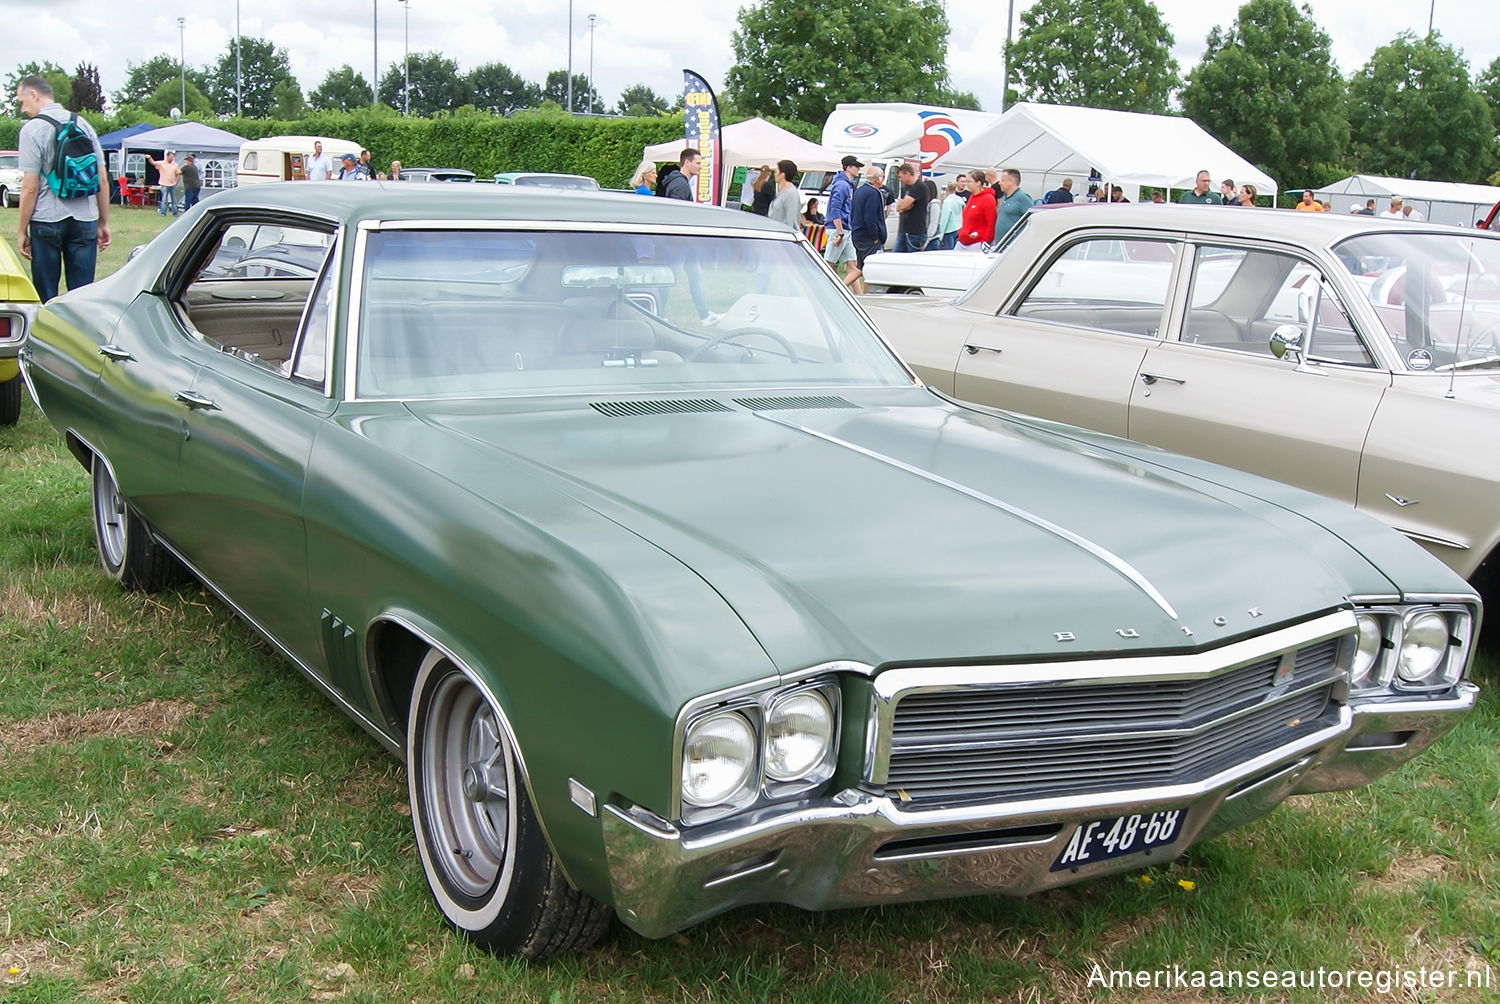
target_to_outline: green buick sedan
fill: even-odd
[[[741,904],[775,901],[816,909],[976,894],[1021,894],[1157,863],[1269,811],[1291,794],[1360,786],[1413,757],[1471,710],[1477,689],[1467,678],[1481,605],[1465,581],[1408,540],[1346,506],[1249,475],[1092,432],[955,401],[924,386],[890,350],[802,236],[751,215],[628,195],[538,192],[511,186],[287,183],[225,193],[185,214],[114,275],[42,308],[20,361],[31,395],[89,474],[102,570],[127,588],[152,589],[191,575],[221,598],[406,765],[417,856],[442,917],[480,946],[533,959],[590,946],[614,915],[645,936],[663,936]]]

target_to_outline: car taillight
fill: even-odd
[[[0,315],[0,339],[10,338],[12,334],[13,318],[6,315]]]

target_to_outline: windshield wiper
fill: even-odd
[[[1435,368],[1435,372],[1446,372],[1471,369],[1500,364],[1500,355],[1493,355],[1479,358],[1460,361],[1455,363],[1443,365]]]

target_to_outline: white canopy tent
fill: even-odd
[[[994,124],[961,143],[935,161],[932,169],[939,172],[995,167],[1019,169],[1024,191],[1036,198],[1059,186],[1064,176],[1073,178],[1075,196],[1085,195],[1092,170],[1098,174],[1101,183],[1118,184],[1132,200],[1138,200],[1141,186],[1191,190],[1199,170],[1207,169],[1212,177],[1212,191],[1217,193],[1222,179],[1233,179],[1237,185],[1253,183],[1261,195],[1276,196],[1276,182],[1187,118],[1081,107],[1019,103],[1007,110]]]
[[[1333,211],[1347,213],[1351,207],[1364,207],[1368,199],[1375,198],[1377,214],[1389,209],[1391,195],[1399,196],[1428,220],[1460,226],[1472,226],[1484,217],[1500,199],[1500,187],[1483,185],[1406,179],[1367,175],[1354,175],[1314,191],[1316,198],[1330,200]]]
[[[121,155],[126,171],[150,184],[155,184],[156,174],[154,169],[147,171],[143,154],[162,159],[167,151],[175,151],[179,165],[187,154],[195,154],[201,174],[201,179],[205,188],[227,188],[236,185],[238,152],[244,138],[224,130],[194,121],[186,121],[174,125],[139,133],[121,140]]]
[[[722,167],[726,196],[735,167],[774,166],[779,159],[790,159],[802,171],[838,171],[843,153],[807,140],[758,117],[725,126],[721,129]],[[686,141],[676,140],[645,147],[642,159],[658,163],[677,161]]]

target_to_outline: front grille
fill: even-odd
[[[918,691],[898,697],[892,720],[886,789],[912,808],[1083,794],[1193,782],[1319,730],[1338,719],[1333,689],[1344,677],[1339,660],[1340,638],[1329,638],[1296,650],[1290,679],[1274,682],[1283,653],[1193,679],[1138,681],[1020,683]]]

